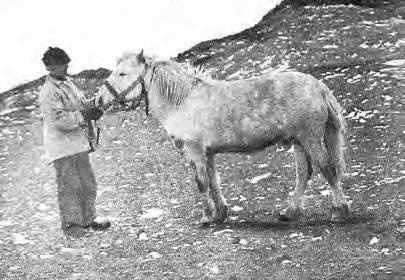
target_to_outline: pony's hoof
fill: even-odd
[[[339,222],[343,222],[349,218],[350,216],[350,211],[348,205],[344,205],[340,207],[332,207],[331,210],[331,221],[339,223]]]
[[[228,216],[228,207],[225,205],[221,207],[216,209],[217,212],[216,213],[215,221],[218,222],[223,222]]]
[[[204,217],[201,218],[199,224],[203,227],[207,227],[213,224],[216,221],[213,218],[204,216]]]
[[[292,221],[296,221],[300,219],[303,215],[301,209],[299,208],[293,209],[295,208],[292,208],[288,207],[284,209],[279,213],[278,218],[279,221],[287,222]]]

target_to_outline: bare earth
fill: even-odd
[[[343,106],[348,124],[347,149],[349,171],[344,182],[345,192],[351,203],[352,219],[339,225],[329,222],[330,198],[326,182],[317,171],[305,195],[306,218],[296,223],[280,223],[276,218],[293,188],[295,176],[293,154],[278,147],[272,147],[260,153],[248,155],[233,154],[219,155],[216,159],[224,193],[230,205],[230,217],[224,224],[202,227],[198,222],[202,214],[192,171],[187,162],[172,145],[165,133],[153,118],[147,118],[142,110],[106,113],[102,123],[101,146],[92,157],[99,184],[97,209],[100,216],[108,218],[114,223],[110,230],[74,241],[66,240],[61,234],[52,166],[44,164],[41,148],[41,125],[35,103],[22,105],[21,100],[34,100],[39,87],[29,88],[0,99],[0,279],[278,279],[405,279],[405,235],[404,182],[405,177],[403,151],[405,118],[404,114],[405,30],[404,9],[386,10],[347,6],[307,7],[282,10],[265,18],[254,28],[233,36],[202,44],[178,56],[179,60],[204,61],[207,72],[220,79],[236,79],[262,73],[272,68],[288,67],[312,74],[326,83]],[[90,95],[95,89],[99,80],[77,79]]]

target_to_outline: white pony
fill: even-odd
[[[178,63],[171,61],[157,61],[144,55],[143,51],[139,54],[128,54],[121,58],[116,68],[98,94],[99,105],[104,108],[117,101],[123,102],[143,98],[153,114],[163,125],[169,135],[174,137],[178,146],[190,160],[195,170],[195,179],[204,202],[205,222],[223,221],[227,216],[227,204],[220,190],[218,177],[214,165],[214,157],[217,153],[258,151],[277,143],[293,145],[296,159],[296,186],[287,208],[282,211],[280,218],[284,220],[297,219],[301,214],[302,196],[308,181],[313,172],[312,165],[318,166],[323,176],[328,180],[332,193],[332,202],[331,217],[332,221],[341,221],[349,215],[349,209],[341,188],[341,180],[345,166],[343,152],[344,122],[340,106],[335,98],[324,84],[309,75],[297,72],[276,72],[252,78],[235,81],[222,81],[201,77]]]

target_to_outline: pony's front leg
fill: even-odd
[[[190,159],[191,165],[194,169],[195,173],[195,180],[197,184],[201,197],[204,207],[204,216],[202,220],[203,223],[211,223],[215,221],[216,217],[216,208],[214,203],[210,198],[208,190],[209,190],[210,179],[207,170],[207,160],[205,150],[202,146],[196,143],[192,142],[185,142],[183,149],[185,155]]]
[[[216,213],[214,220],[220,222],[224,221],[228,215],[228,207],[225,199],[221,192],[220,183],[219,177],[215,169],[214,160],[214,153],[207,151],[207,169],[208,177],[210,181],[209,183],[210,193],[215,205]]]
[[[289,200],[289,204],[288,207],[282,210],[279,215],[279,220],[283,221],[287,221],[298,220],[302,215],[302,204],[303,194],[305,190],[308,181],[313,172],[309,155],[306,153],[302,147],[298,145],[294,145],[295,158],[296,164],[296,185],[293,193]]]

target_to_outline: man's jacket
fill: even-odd
[[[44,85],[39,95],[39,103],[43,118],[43,140],[44,148],[48,162],[51,162],[59,158],[91,150],[89,139],[89,130],[93,129],[87,120],[84,120],[79,110],[91,106],[91,101],[86,99],[83,94],[73,83],[69,78],[63,81],[48,75]]]

